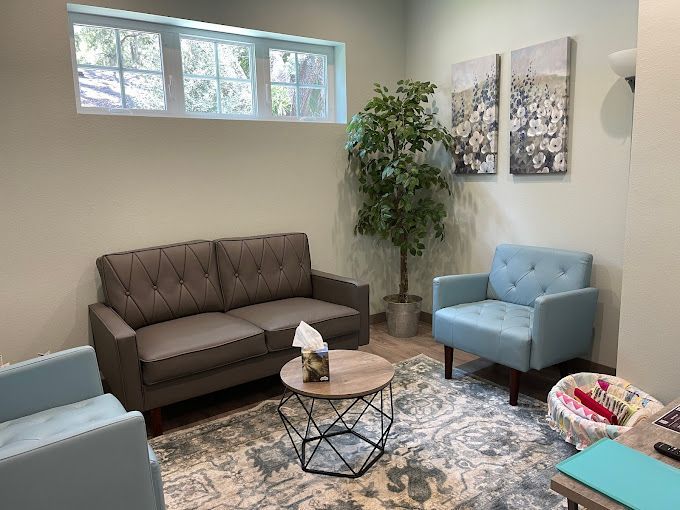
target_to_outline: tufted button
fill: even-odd
[[[281,271],[283,271],[283,267],[281,264],[279,267],[280,272]]]
[[[209,278],[209,274],[207,273],[205,273],[204,276],[205,278]]]
[[[262,273],[261,269],[258,269],[257,272],[260,276]]]
[[[238,273],[234,273],[234,277],[237,278],[239,277],[239,274]]]
[[[301,261],[299,264],[300,267],[303,267],[303,263]]]
[[[180,286],[181,285],[185,284],[184,283],[184,282],[181,278],[179,281]]]
[[[130,296],[130,292],[129,291],[125,291],[125,295],[128,296]]]
[[[152,286],[153,290],[157,290],[158,289],[157,285],[154,285]]]

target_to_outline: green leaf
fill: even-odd
[[[390,177],[394,174],[394,168],[390,166],[389,166],[385,168],[382,173],[382,179],[384,180]]]

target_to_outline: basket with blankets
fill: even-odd
[[[577,449],[581,450],[600,439],[606,437],[613,439],[640,422],[647,420],[664,406],[658,400],[632,385],[625,380],[614,376],[592,373],[579,373],[562,378],[548,395],[548,424],[568,442],[575,445]]]

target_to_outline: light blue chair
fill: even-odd
[[[94,351],[91,347],[79,347],[23,362],[0,369],[0,508],[40,510],[161,510],[165,509],[159,465],[153,452],[147,443],[144,419],[139,412],[127,412],[115,397],[103,393],[100,375]]]
[[[510,405],[516,405],[519,391],[520,374],[531,369],[539,370],[590,353],[593,337],[593,327],[599,290],[589,287],[592,267],[592,255],[587,253],[517,245],[499,245],[496,250],[490,273],[442,276],[433,279],[433,335],[436,341],[445,345],[445,378],[450,379],[452,375],[453,353],[456,348],[510,367]]]

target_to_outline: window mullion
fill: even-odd
[[[257,101],[257,114],[259,118],[272,118],[271,85],[269,58],[269,48],[267,44],[259,40],[255,45],[255,58]]]
[[[121,98],[122,108],[127,108],[127,100],[125,90],[124,78],[123,74],[122,55],[120,40],[120,30],[115,28],[115,35],[117,55],[118,69],[119,76],[120,82]]]
[[[296,102],[295,117],[300,118],[302,117],[300,109],[300,85],[299,87],[300,79],[300,72],[298,58],[298,52],[294,52],[295,58],[296,81],[295,86]]]
[[[168,113],[181,114],[185,113],[184,88],[179,33],[170,31],[162,31],[161,36],[163,71],[166,94],[166,105]]]
[[[215,56],[216,88],[217,110],[218,114],[222,114],[221,99],[221,94],[220,77],[219,54],[219,46],[217,43],[213,42],[214,47],[215,51],[214,52]]]

